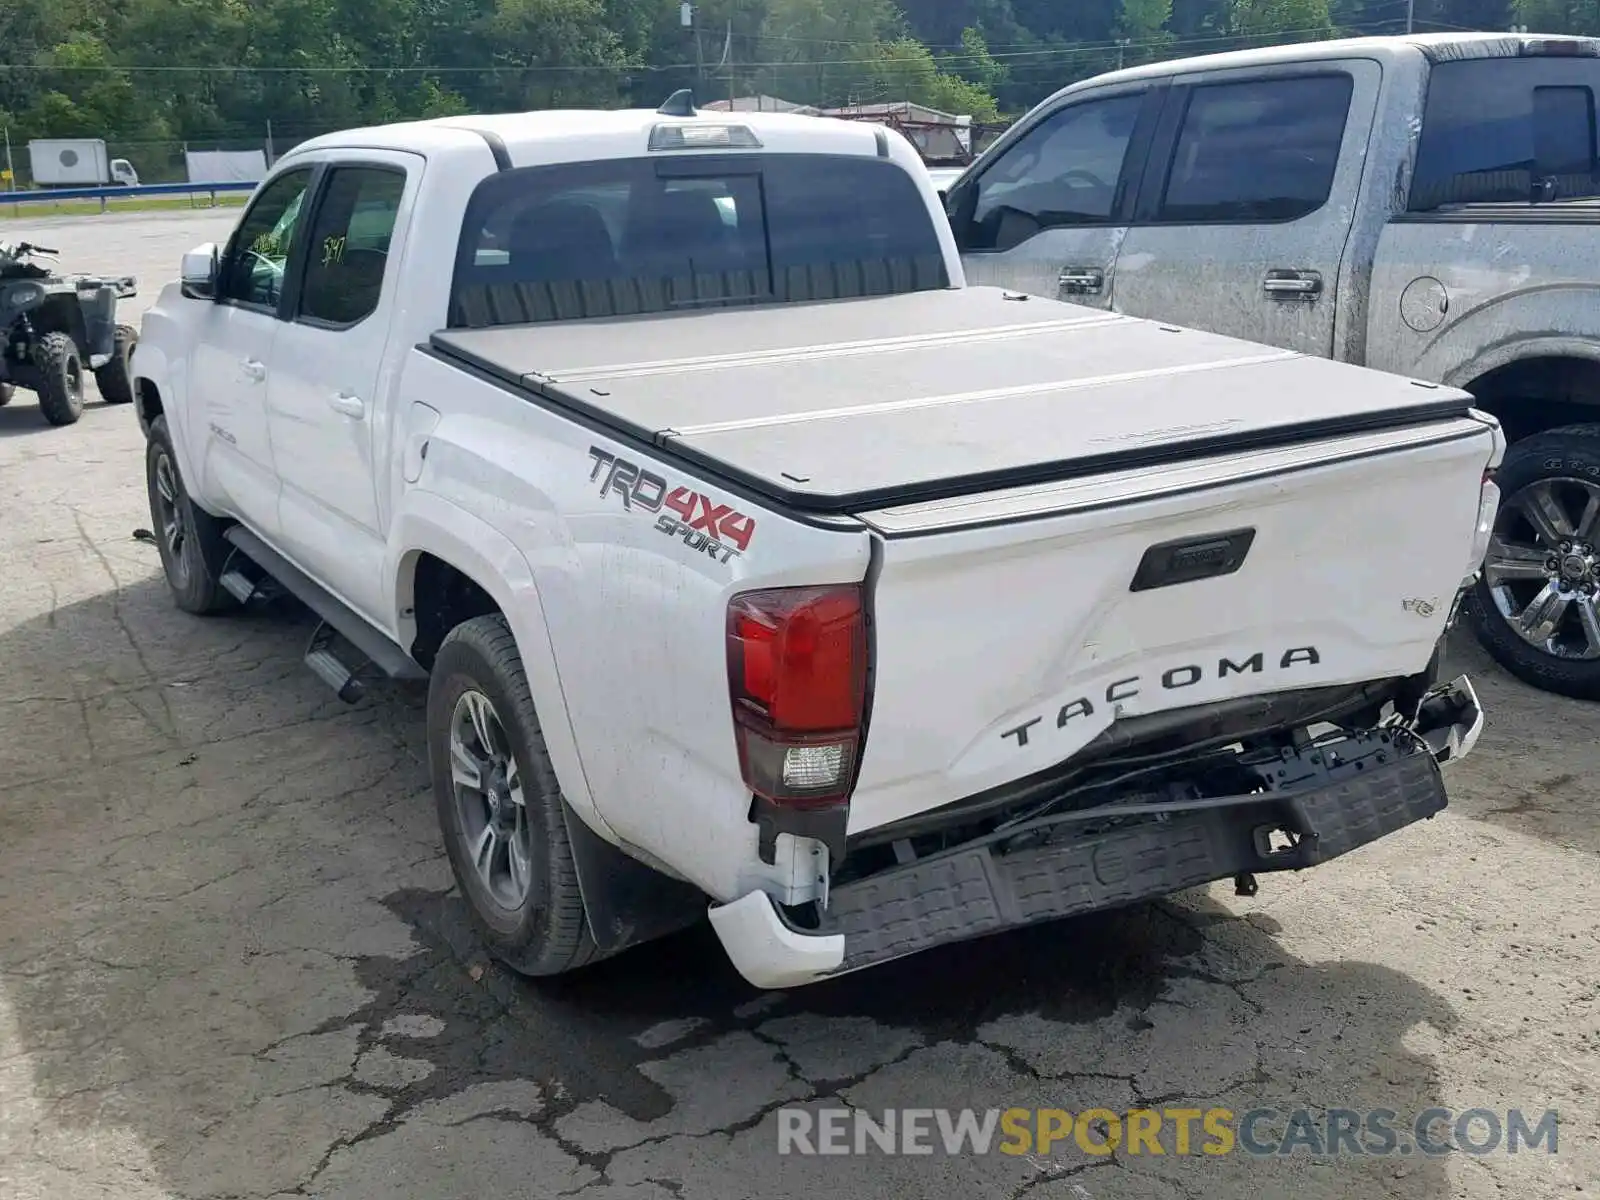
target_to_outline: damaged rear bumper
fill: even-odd
[[[1396,730],[1379,730],[1284,756],[1268,791],[1197,802],[1193,807],[1154,812],[1109,827],[1087,828],[1069,816],[1053,815],[834,888],[817,927],[800,929],[759,890],[710,910],[711,922],[737,970],[756,987],[794,987],[940,946],[1035,923],[1128,905],[1242,874],[1304,869],[1331,860],[1441,811],[1447,803],[1440,767],[1457,762],[1473,749],[1484,723],[1472,684],[1464,675],[1426,695],[1407,736]]]

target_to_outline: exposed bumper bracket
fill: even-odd
[[[1484,726],[1484,715],[1469,677],[1463,674],[1452,681],[1434,688],[1423,697],[1414,726],[1415,731],[1428,746],[1436,761],[1442,765],[1453,764],[1465,757],[1475,747]]]
[[[1123,813],[1055,814],[834,887],[817,928],[797,929],[762,891],[710,909],[711,921],[738,971],[757,987],[791,987],[943,945],[1035,923],[1143,902],[1206,883],[1319,865],[1436,814],[1447,804],[1440,768],[1469,754],[1482,731],[1483,715],[1470,681],[1464,676],[1426,691],[1404,736],[1389,726],[1272,759],[1266,790],[1199,801],[1192,806],[1131,806]]]

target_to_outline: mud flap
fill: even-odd
[[[692,885],[672,878],[626,855],[590,829],[563,800],[562,811],[590,931],[597,948],[608,954],[685,929],[705,917],[710,903],[704,893]]]

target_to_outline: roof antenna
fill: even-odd
[[[684,88],[673,92],[657,110],[658,114],[677,117],[692,117],[697,115],[691,89]]]

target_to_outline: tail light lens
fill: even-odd
[[[773,589],[738,594],[729,603],[727,630],[728,670],[741,772],[750,791],[777,804],[806,808],[833,806],[848,799],[861,746],[867,675],[867,636],[862,590],[856,585]]]
[[[1484,561],[1491,542],[1500,504],[1501,494],[1491,470],[1486,470],[1483,475],[1480,488],[1480,503],[1475,528],[1468,574],[1464,583],[1469,584],[1473,582]]]

